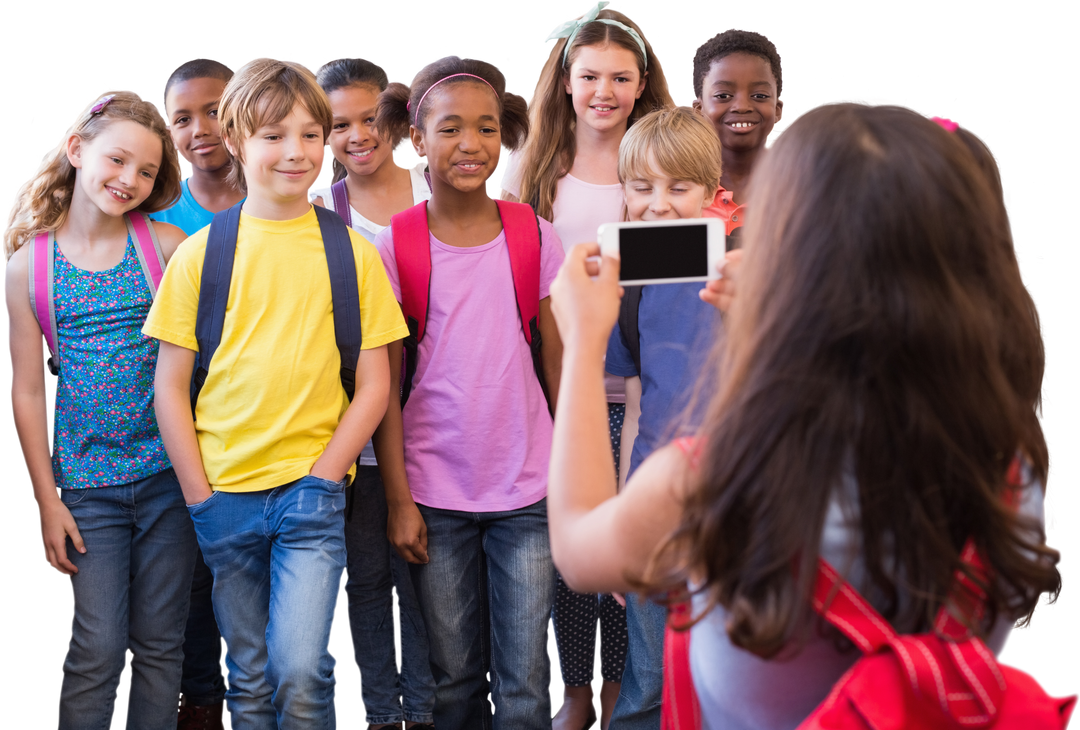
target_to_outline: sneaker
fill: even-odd
[[[222,719],[223,713],[223,701],[207,706],[187,704],[185,697],[181,696],[178,712],[177,730],[224,730]]]

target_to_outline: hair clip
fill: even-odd
[[[101,114],[108,105],[114,98],[115,94],[110,94],[103,97],[91,108],[90,113],[91,116]]]
[[[930,118],[947,131],[951,133],[955,132],[959,127],[958,123],[946,118],[936,117],[937,116]]]

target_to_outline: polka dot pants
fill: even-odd
[[[563,679],[565,686],[582,686],[590,684],[593,678],[593,664],[595,652],[596,624],[599,616],[601,640],[601,675],[605,682],[621,682],[626,659],[627,643],[626,611],[610,594],[579,594],[568,588],[560,575],[556,572],[556,596],[552,614]],[[609,429],[617,476],[620,465],[620,444],[625,408],[624,404],[609,403]]]

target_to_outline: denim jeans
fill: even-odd
[[[550,668],[547,650],[547,626],[553,600],[554,582],[547,527],[546,499],[524,508],[502,512],[475,513],[445,510],[418,505],[427,526],[429,564],[409,565],[429,638],[431,667],[436,684],[434,723],[439,730],[472,730],[492,727],[491,707],[487,699],[489,689],[495,706],[494,727],[500,730],[551,730],[551,715],[549,690]],[[490,655],[490,682],[484,672]]]
[[[70,647],[63,668],[59,728],[110,728],[114,699],[128,648],[133,652],[127,730],[175,727],[181,671],[183,636],[193,564],[195,537],[179,484],[171,468],[143,479],[123,485],[61,491],[61,499],[73,516],[87,550],[81,554],[67,540],[67,556],[79,571],[71,577],[75,609]]]
[[[214,576],[213,603],[217,621],[226,642],[229,686],[225,696],[234,730],[334,728],[334,661],[328,650],[330,628],[345,559],[343,529],[344,483],[308,476],[274,489],[244,493],[214,492],[209,499],[189,507],[204,559]]]
[[[184,654],[181,690],[187,702],[192,705],[205,706],[217,704],[224,699],[226,688],[220,667],[221,645],[221,635],[213,613],[212,597],[213,577],[200,552],[196,546],[195,553],[195,566],[191,585],[190,604],[183,647]]]
[[[667,611],[664,607],[633,594],[626,594],[626,614],[628,634],[628,649],[620,692],[611,719],[609,730],[659,730],[663,684],[663,646]]]
[[[345,542],[347,553],[347,579],[345,588],[356,661],[361,671],[361,690],[369,725],[404,722],[429,723],[433,722],[434,684],[429,663],[427,637],[406,563],[387,540],[388,512],[384,486],[377,466],[359,465],[346,507]],[[396,587],[401,623],[401,675],[396,662],[392,592]]]

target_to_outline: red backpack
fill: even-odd
[[[429,302],[431,271],[430,243],[426,201],[391,217],[395,257],[399,276],[402,308],[410,334],[404,340],[404,374],[401,385],[403,407],[410,394],[417,363],[419,344],[424,335]],[[538,218],[530,205],[496,200],[508,248],[518,309],[525,339],[530,348],[535,372],[546,398],[550,402],[540,360],[541,338],[538,324],[539,318],[540,257],[542,242]]]
[[[1000,664],[984,643],[942,606],[930,634],[898,635],[885,619],[824,560],[820,558],[813,602],[815,610],[856,645],[864,654],[834,686],[830,694],[796,730],[959,730],[963,728],[992,728],[996,730],[1062,730],[1067,724],[1077,698],[1051,699],[1030,675]],[[662,730],[696,730],[701,727],[701,712],[690,672],[690,631],[674,631],[673,626],[685,626],[690,613],[687,603],[672,609],[665,638]],[[959,571],[950,605],[971,605],[960,600],[963,593],[980,605],[985,596],[965,574]],[[975,574],[986,574],[974,545],[969,541],[960,557]]]

